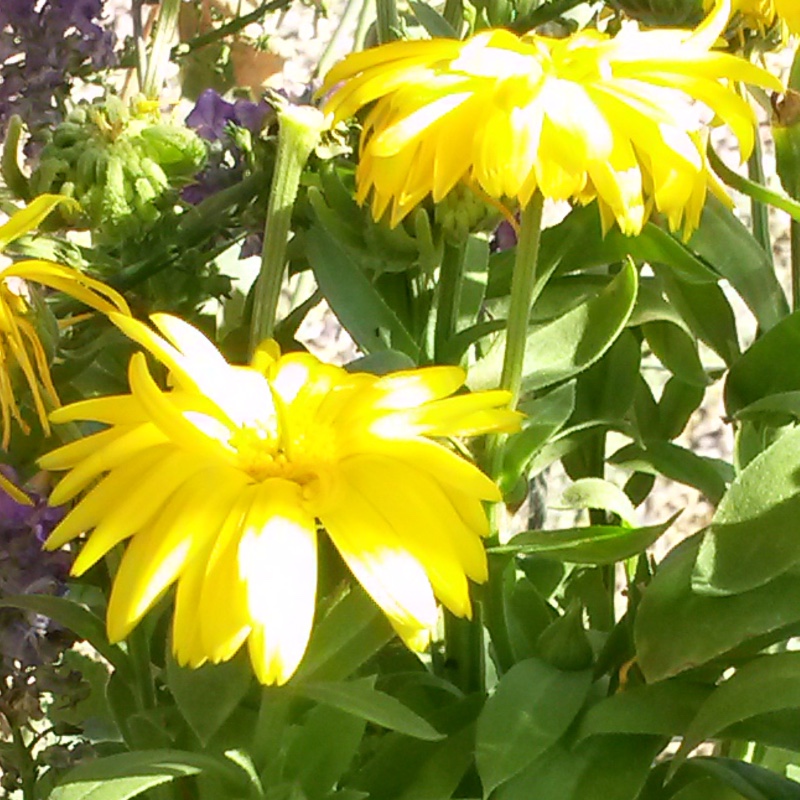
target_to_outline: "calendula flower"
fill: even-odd
[[[742,81],[780,90],[779,80],[742,58],[712,50],[730,15],[730,0],[719,0],[713,11],[695,31],[624,29],[615,37],[587,29],[560,40],[530,33],[520,37],[506,30],[486,30],[463,42],[453,39],[395,42],[349,56],[327,74],[321,92],[332,91],[323,108],[338,122],[371,104],[363,125],[357,174],[357,198],[363,203],[371,193],[373,215],[379,219],[388,208],[394,226],[429,193],[437,203],[460,181],[471,183],[493,198],[516,198],[524,207],[536,190],[553,199],[572,199],[585,204],[597,198],[606,230],[615,221],[626,234],[638,234],[654,207],[665,215],[671,228],[689,234],[698,225],[708,186],[723,193],[712,180],[705,153],[705,131],[690,110],[691,100],[701,101],[733,129],[745,157],[753,149],[755,117],[750,107],[727,82]]]
[[[170,390],[159,389],[141,351],[132,357],[129,368],[130,394],[82,401],[52,412],[53,422],[89,420],[109,426],[104,430],[60,448],[39,460],[45,470],[70,470],[50,495],[52,504],[66,503],[101,478],[52,533],[45,546],[56,549],[88,529],[93,529],[73,566],[79,576],[120,541],[132,536],[115,577],[106,616],[111,640],[124,639],[150,607],[177,581],[172,642],[178,662],[192,666],[229,659],[246,641],[255,672],[263,683],[283,683],[295,672],[305,650],[314,615],[317,574],[316,529],[321,525],[354,575],[377,602],[407,644],[422,647],[437,616],[436,597],[456,615],[471,615],[468,580],[485,581],[487,565],[480,537],[489,531],[481,500],[499,500],[499,491],[490,479],[440,439],[516,429],[520,415],[506,409],[508,392],[494,391],[450,396],[462,386],[466,374],[458,367],[427,367],[379,377],[324,364],[307,353],[280,354],[272,341],[259,347],[250,366],[231,366],[201,333],[176,317],[158,313],[150,318],[161,336],[144,323],[113,313],[112,321],[168,368]]]
[[[35,327],[28,301],[20,281],[32,281],[69,294],[94,309],[107,313],[114,310],[129,313],[125,300],[116,292],[102,283],[63,265],[42,260],[25,260],[0,268],[0,415],[2,419],[2,448],[7,451],[10,440],[12,418],[26,434],[30,429],[20,410],[14,391],[15,376],[20,372],[29,388],[36,413],[45,433],[49,435],[48,408],[59,405],[58,397],[50,375],[48,359]],[[16,212],[0,229],[0,253],[11,242],[36,228],[55,207],[70,200],[59,195],[41,195],[24,208]],[[26,496],[0,473],[0,487],[19,502],[26,502]]]
[[[740,21],[743,27],[763,32],[774,24],[778,20],[782,20],[786,25],[789,31],[793,33],[800,33],[800,4],[795,0],[732,0],[732,9],[740,15]],[[704,0],[703,5],[706,10],[712,7],[715,0]]]

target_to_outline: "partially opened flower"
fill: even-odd
[[[471,615],[468,580],[485,581],[487,565],[481,538],[489,529],[481,501],[500,499],[495,483],[441,439],[516,429],[520,415],[507,409],[509,394],[500,390],[452,396],[463,384],[465,373],[458,367],[427,367],[379,377],[324,364],[305,352],[280,355],[271,341],[261,346],[249,367],[232,367],[203,335],[180,319],[159,313],[151,318],[161,335],[142,322],[112,313],[113,321],[168,368],[170,390],[161,390],[151,376],[144,353],[133,355],[129,370],[131,394],[85,400],[53,412],[53,422],[88,420],[108,425],[106,429],[58,449],[39,460],[45,470],[70,470],[51,494],[51,503],[63,504],[95,484],[50,536],[46,547],[56,549],[88,529],[93,529],[72,569],[80,575],[119,542],[132,536],[115,578],[106,619],[111,640],[123,639],[153,604],[177,581],[172,642],[178,661],[192,666],[229,659],[246,641],[256,674],[263,683],[283,683],[294,673],[304,653],[314,617],[317,574],[316,530],[321,524],[353,574],[377,602],[408,645],[423,646],[437,616],[436,597],[457,616]]]
[[[739,13],[742,26],[762,32],[774,25],[776,21],[783,21],[791,33],[800,33],[800,3],[796,0],[732,0],[732,10]],[[706,10],[712,7],[715,0],[703,0],[703,5]]]
[[[28,386],[37,416],[45,432],[49,434],[48,410],[58,405],[58,397],[50,375],[48,359],[33,322],[30,305],[20,281],[32,281],[66,293],[93,309],[106,313],[113,311],[130,313],[125,300],[115,291],[106,285],[64,265],[38,259],[17,262],[0,269],[0,414],[2,418],[2,448],[7,450],[10,439],[12,418],[26,434],[30,428],[21,413],[14,389],[15,374],[21,373]],[[55,207],[70,199],[57,195],[41,195],[15,214],[0,229],[0,253],[11,242],[36,228]],[[13,493],[9,485],[0,477],[1,487]]]
[[[732,128],[746,157],[754,142],[754,113],[728,82],[743,81],[779,90],[781,82],[761,68],[733,55],[711,51],[730,14],[730,0],[719,0],[712,14],[694,31],[625,29],[614,38],[594,30],[584,30],[561,40],[532,34],[519,37],[506,30],[486,30],[463,42],[453,39],[395,42],[349,56],[327,74],[321,92],[332,90],[323,108],[337,120],[347,119],[366,106],[371,107],[364,121],[357,174],[357,197],[362,203],[371,195],[373,216],[380,218],[390,208],[390,223],[396,225],[429,193],[437,203],[461,180],[470,183],[494,198],[515,198],[525,207],[536,189],[546,197],[588,203],[597,198],[605,229],[616,222],[626,234],[638,234],[654,207],[665,215],[671,228],[689,234],[698,224],[710,180],[714,190],[722,192],[712,181],[705,154],[705,133],[690,105],[699,100]]]

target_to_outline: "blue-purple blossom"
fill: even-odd
[[[213,89],[207,89],[198,98],[194,107],[186,119],[186,124],[209,143],[209,158],[207,167],[196,176],[196,182],[185,187],[182,191],[182,197],[187,203],[196,204],[242,180],[246,166],[245,154],[240,145],[241,137],[237,136],[237,129],[248,132],[253,139],[259,136],[272,109],[266,101],[254,102],[243,99],[229,102]],[[261,251],[263,233],[259,231],[248,234],[243,244],[240,256],[244,258]]]
[[[224,100],[220,94],[212,89],[206,89],[198,98],[194,107],[186,119],[186,125],[194,130],[202,138],[210,142],[215,142],[225,138],[229,124],[233,124],[246,129],[256,136],[260,132],[264,121],[271,108],[264,100],[257,103],[241,99],[231,102]]]
[[[42,548],[43,542],[65,513],[65,509],[49,507],[42,493],[31,492],[32,506],[20,504],[0,490],[0,597],[29,594],[61,595],[64,591],[71,561],[71,555],[65,551],[45,552]],[[43,615],[7,609],[0,611],[0,675],[10,670],[53,661],[64,647],[72,642],[72,636]],[[3,466],[3,473],[16,482],[14,472]]]
[[[71,78],[114,65],[114,33],[102,26],[103,0],[0,0],[0,128],[4,128],[10,116],[17,113],[33,130],[56,124],[61,120],[64,100],[69,93]]]

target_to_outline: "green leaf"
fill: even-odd
[[[634,525],[636,512],[629,498],[621,489],[611,482],[598,478],[585,478],[576,481],[564,490],[557,508],[566,509],[582,510],[593,509],[604,510],[617,515],[627,525]]]
[[[204,754],[172,750],[145,750],[136,752],[117,754],[82,764],[67,773],[50,795],[50,800],[126,800],[137,796],[147,790],[170,782],[179,778],[198,774],[204,771],[213,773],[240,787],[246,784],[245,774],[229,762]]]
[[[691,385],[705,387],[711,382],[700,360],[696,341],[679,326],[668,322],[659,321],[643,324],[642,330],[654,354],[665,367],[674,375]]]
[[[203,746],[207,744],[242,700],[253,682],[253,673],[246,655],[242,652],[228,662],[217,664],[206,664],[196,670],[179,666],[171,654],[167,655],[166,671],[167,685],[181,713]]]
[[[292,682],[294,686],[302,681],[344,680],[395,636],[386,617],[370,597],[358,587],[353,587],[328,613],[322,620],[316,623],[305,655]]]
[[[571,563],[599,565],[617,563],[640,553],[655,542],[677,519],[678,513],[660,525],[637,528],[609,525],[599,525],[549,531],[529,531],[516,535],[505,545],[489,548],[489,552],[500,553],[539,554]]]
[[[459,35],[448,21],[438,13],[435,9],[423,2],[415,2],[411,0],[410,5],[413,12],[418,21],[432,37],[439,38],[447,38],[458,39]]]
[[[800,362],[789,354],[797,352],[800,347],[800,312],[795,312],[781,321],[755,341],[733,366],[727,376],[725,388],[725,406],[728,414],[733,415],[756,401],[771,395],[800,390]]]
[[[503,471],[500,482],[501,490],[505,492],[511,489],[520,476],[526,474],[528,464],[538,450],[542,448],[551,437],[560,430],[573,413],[575,401],[575,383],[570,382],[553,390],[544,396],[521,404],[520,409],[526,415],[521,432],[510,435],[504,445],[503,464]]]
[[[396,347],[416,360],[419,356],[419,348],[396,314],[369,280],[324,228],[315,224],[308,233],[306,240],[306,252],[319,287],[334,313],[362,350],[368,353],[388,349],[380,334],[381,330],[389,332]]]
[[[777,424],[784,424],[791,421],[800,419],[800,391],[789,391],[768,395],[744,407],[734,415],[736,419],[741,421],[750,420],[764,420],[771,423],[776,416],[782,418]]]
[[[633,308],[636,296],[638,281],[636,269],[629,262],[612,281],[595,297],[577,306],[553,321],[530,327],[525,350],[522,387],[523,392],[533,391],[570,378],[584,370],[602,356],[622,331]],[[498,386],[502,364],[502,347],[496,346],[469,371],[468,382],[472,389]]]
[[[542,248],[545,255],[557,251],[554,245],[566,238],[570,246],[559,258],[555,274],[602,266],[622,261],[629,256],[638,262],[665,264],[683,280],[693,283],[717,283],[720,277],[676,238],[652,222],[646,223],[640,235],[633,237],[624,236],[616,226],[603,236],[596,203],[582,208],[574,209],[561,224],[545,231],[542,237]]]
[[[657,276],[662,279],[665,291],[668,299],[697,338],[703,341],[710,347],[730,366],[740,357],[740,352],[735,315],[726,294],[719,284],[688,282],[680,279],[674,271],[657,263],[652,265]]]
[[[789,312],[788,304],[770,259],[753,237],[750,232],[720,200],[710,194],[707,199],[699,227],[689,242],[689,246],[729,282],[755,315],[761,329],[767,331],[779,323]]]
[[[736,594],[761,586],[789,569],[800,560],[800,539],[796,525],[800,514],[800,484],[797,479],[800,466],[800,428],[788,432],[757,457],[739,474],[720,504],[702,542],[693,576],[692,585],[695,591],[713,594]]]
[[[361,372],[366,372],[376,375],[384,375],[396,371],[416,368],[416,364],[407,354],[396,350],[382,350],[358,358],[344,366],[350,373]]]
[[[67,598],[47,595],[27,594],[3,597],[0,601],[0,608],[12,608],[29,611],[51,618],[75,634],[77,638],[87,640],[103,657],[107,659],[126,681],[132,681],[132,671],[130,661],[127,655],[119,646],[111,644],[108,639],[104,622],[85,607]]]
[[[678,679],[640,686],[621,691],[592,706],[583,718],[577,733],[578,739],[601,734],[632,734],[655,735],[672,737],[682,735],[694,718],[698,710],[711,693],[711,687]]]
[[[439,743],[433,753],[414,770],[412,781],[398,797],[397,800],[448,800],[452,798],[464,776],[472,764],[473,758],[472,753],[474,745],[474,726],[467,726]]]
[[[653,760],[664,744],[661,737],[619,735],[593,737],[581,743],[570,752],[561,743],[540,755],[517,776],[499,788],[493,800],[635,800],[644,785]]]
[[[800,784],[757,765],[726,758],[699,757],[691,759],[690,766],[710,774],[726,783],[741,794],[747,800],[800,800]]]
[[[800,652],[788,652],[763,656],[741,666],[731,678],[719,685],[700,708],[685,734],[680,748],[674,759],[671,769],[673,774],[697,745],[733,725],[754,716],[784,709],[800,709]]]
[[[594,420],[623,420],[633,404],[637,386],[640,377],[641,343],[635,334],[627,328],[620,335],[606,353],[587,370],[578,377],[577,382],[574,422]]]
[[[674,376],[668,380],[663,389],[657,406],[659,425],[658,423],[659,432],[664,439],[670,440],[675,438],[681,434],[693,413],[702,403],[705,393],[704,387],[687,383]]]
[[[669,796],[669,800],[748,800],[743,795],[712,777],[707,777],[692,782]]]
[[[373,688],[374,678],[366,678],[344,683],[311,683],[291,685],[295,692],[307,698],[339,709],[367,721],[412,737],[430,741],[438,740],[444,737],[433,726],[394,697]]]
[[[623,447],[608,459],[609,463],[615,464],[634,471],[662,475],[675,481],[697,488],[714,504],[719,502],[725,493],[727,485],[733,478],[733,466],[720,460],[701,456],[687,449],[670,442],[658,441],[648,441],[645,447],[634,444]]]
[[[590,671],[576,672],[561,672],[535,657],[518,663],[502,677],[495,692],[486,702],[477,724],[475,759],[486,797],[497,787],[516,775],[559,739],[576,716],[587,696],[592,680]]]
[[[327,705],[319,705],[309,711],[298,734],[290,741],[283,773],[286,778],[298,782],[307,800],[321,800],[332,791],[353,760],[363,736],[366,724],[364,719]]]
[[[741,644],[754,640],[766,644],[783,636],[787,627],[800,623],[800,576],[787,573],[756,589],[737,595],[718,597],[696,594],[691,588],[692,571],[700,544],[699,536],[695,536],[676,547],[660,565],[653,580],[644,591],[634,626],[637,660],[648,682],[663,680],[695,667],[701,666],[733,650]]]

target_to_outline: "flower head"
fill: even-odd
[[[705,132],[690,112],[690,101],[699,99],[734,130],[745,157],[754,145],[754,115],[749,106],[725,81],[744,81],[780,90],[780,81],[746,60],[711,50],[729,18],[730,0],[719,0],[715,10],[695,31],[625,29],[614,38],[594,30],[584,30],[560,40],[530,33],[521,38],[506,30],[486,30],[464,42],[453,39],[395,42],[349,56],[328,73],[321,91],[332,90],[323,109],[339,121],[372,104],[364,121],[357,174],[358,198],[362,203],[371,194],[373,215],[379,219],[388,208],[393,226],[429,193],[437,203],[460,181],[472,182],[493,198],[513,197],[525,206],[536,189],[546,197],[587,203],[597,198],[606,230],[615,220],[626,234],[638,234],[653,208],[665,214],[671,228],[689,234],[698,224],[710,179],[705,153]]]
[[[19,282],[32,281],[69,294],[94,309],[106,313],[113,310],[129,313],[125,300],[115,291],[102,283],[66,266],[42,260],[25,260],[0,268],[0,418],[2,422],[2,449],[7,450],[10,440],[12,418],[26,434],[30,429],[21,412],[14,390],[15,376],[20,373],[29,387],[35,410],[44,431],[49,434],[48,407],[58,406],[58,397],[50,375],[48,359],[36,328],[28,299]],[[18,211],[0,229],[0,253],[11,242],[36,228],[58,204],[72,202],[67,198],[57,195],[40,195],[26,207]],[[0,486],[9,492],[10,483],[0,476]]]
[[[106,618],[111,639],[123,639],[172,583],[177,582],[172,642],[179,662],[194,666],[228,659],[247,641],[254,670],[263,683],[285,683],[297,668],[306,647],[314,616],[317,567],[317,525],[321,524],[351,570],[409,645],[422,645],[437,616],[435,597],[458,616],[471,614],[467,580],[484,581],[487,564],[480,538],[489,531],[481,501],[500,499],[495,483],[439,439],[516,429],[520,415],[506,409],[508,392],[494,391],[454,396],[466,377],[458,367],[429,367],[379,377],[324,364],[305,352],[280,355],[271,341],[261,346],[249,367],[232,367],[199,331],[177,318],[159,313],[151,317],[161,336],[142,322],[112,313],[113,322],[168,368],[170,390],[161,390],[151,376],[144,353],[134,354],[129,366],[130,394],[82,401],[52,413],[54,423],[88,419],[109,426],[104,430],[55,450],[40,460],[43,469],[70,470],[53,492],[50,502],[65,503],[101,478],[54,531],[46,545],[52,549],[93,528],[72,569],[80,575],[120,541],[132,536],[115,578]]]
[[[763,32],[773,26],[777,20],[782,20],[786,25],[789,31],[793,33],[800,33],[800,4],[795,0],[732,0],[732,10],[739,13],[739,19],[743,27]],[[712,7],[715,0],[703,0],[703,5],[706,10]]]

